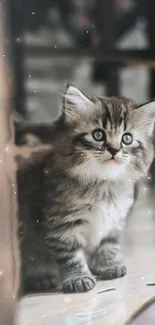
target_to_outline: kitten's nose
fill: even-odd
[[[108,151],[110,152],[113,157],[117,154],[118,151],[119,153],[119,149],[114,148],[112,147],[108,147]]]

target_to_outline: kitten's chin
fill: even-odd
[[[125,174],[126,169],[126,165],[125,163],[117,162],[114,160],[109,160],[105,162],[104,161],[104,165],[103,163],[100,168],[101,168],[102,174],[104,174],[104,178],[108,180],[119,180],[123,178]]]
[[[87,164],[83,164],[80,168],[74,169],[74,176],[78,177],[81,181],[86,182],[96,182],[96,181],[100,182],[104,180],[114,181],[118,181],[122,179],[125,175],[126,169],[126,164],[114,161],[109,161],[102,163],[101,163],[97,161],[92,161],[91,163]]]

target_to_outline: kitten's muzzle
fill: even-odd
[[[120,150],[112,147],[108,147],[107,149],[110,153],[112,156],[113,159],[114,157]]]

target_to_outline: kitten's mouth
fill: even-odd
[[[107,163],[119,163],[120,161],[120,159],[116,157],[111,157],[111,158],[104,161]]]

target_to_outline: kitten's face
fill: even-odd
[[[72,146],[72,154],[74,163],[71,167],[72,174],[77,175],[83,180],[100,181],[104,179],[113,180],[118,180],[126,176],[130,180],[137,180],[143,175],[145,175],[153,159],[154,154],[153,137],[153,119],[151,119],[155,113],[155,107],[154,103],[147,104],[140,108],[136,108],[135,104],[128,100],[115,98],[107,98],[91,100],[86,97],[74,87],[69,87],[65,96],[64,110],[65,120],[72,128],[69,141]]]

